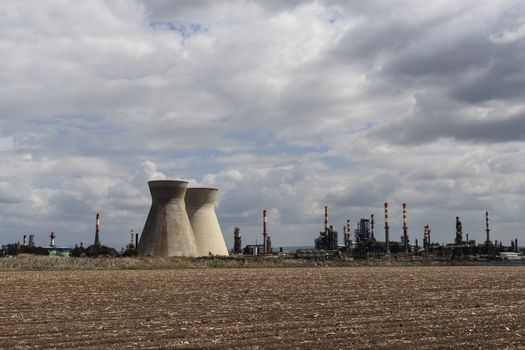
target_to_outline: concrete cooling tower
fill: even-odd
[[[195,239],[189,219],[187,214],[184,200],[188,183],[184,181],[162,180],[158,181],[149,181],[148,183],[152,199],[152,203],[138,247],[138,253],[142,255],[161,256],[180,256],[193,257],[198,255]]]
[[[197,251],[200,256],[207,256],[211,253],[213,255],[228,256],[228,251],[219,224],[215,211],[215,202],[218,190],[211,188],[188,188],[185,199],[187,213],[191,223],[197,245]]]

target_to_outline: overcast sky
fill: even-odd
[[[187,179],[191,184],[217,187],[220,191],[216,209],[228,247],[233,245],[233,226],[240,226],[244,245],[261,238],[263,208],[269,209],[269,229],[274,245],[311,245],[323,225],[323,205],[330,206],[330,222],[340,231],[347,218],[354,223],[361,217],[377,216],[377,236],[383,240],[382,203],[390,203],[390,238],[401,236],[401,205],[407,202],[410,241],[422,237],[424,224],[430,224],[434,241],[449,242],[455,238],[455,216],[462,217],[464,232],[480,242],[484,240],[484,211],[491,211],[492,239],[525,243],[525,5],[523,1],[460,0],[448,1],[227,1],[6,1],[0,2],[0,234],[2,243],[20,241],[23,234],[35,234],[37,244],[47,244],[50,231],[57,233],[57,244],[93,243],[95,214],[101,212],[101,242],[120,248],[129,241],[130,228],[141,233],[151,202],[146,181],[153,179]]]

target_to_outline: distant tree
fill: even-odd
[[[85,249],[85,255],[89,257],[108,256],[117,256],[118,254],[117,250],[113,248],[102,245],[98,245],[92,244],[94,245],[91,245]]]
[[[4,255],[14,256],[20,254],[24,254],[45,255],[49,255],[48,250],[42,247],[30,246],[23,246],[18,243],[14,243],[12,244],[8,244],[4,246],[2,246],[2,254],[0,254],[6,256]]]
[[[17,243],[12,243],[14,244],[9,244],[2,246],[2,254],[5,256],[14,256],[18,254],[20,249],[20,245]]]
[[[134,244],[128,244],[126,247],[126,249],[122,249],[121,251],[121,255],[125,257],[134,256],[138,256],[137,251]]]
[[[49,254],[48,250],[42,247],[38,246],[21,246],[19,252],[20,253],[24,253],[36,255],[49,255]]]
[[[80,246],[76,245],[75,246],[72,250],[71,252],[71,256],[76,257],[81,257],[86,255],[85,252],[85,248],[84,248],[82,243],[81,242]]]

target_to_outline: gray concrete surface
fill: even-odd
[[[218,191],[217,189],[209,188],[188,188],[185,197],[186,208],[194,234],[197,245],[197,251],[200,256],[207,256],[211,253],[213,255],[228,256],[228,251],[215,211],[215,203]]]
[[[186,193],[188,183],[184,181],[164,180],[148,181],[149,188],[152,198],[152,203],[140,240],[138,246],[138,251],[140,255],[162,256],[182,256],[191,257],[198,256],[197,246],[191,225],[186,210],[184,198]]]

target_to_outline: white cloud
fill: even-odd
[[[354,222],[373,213],[380,218],[383,201],[392,203],[392,231],[398,230],[401,202],[409,203],[410,231],[420,236],[423,224],[431,224],[436,240],[452,240],[455,215],[464,217],[464,225],[478,241],[483,239],[483,213],[486,208],[493,214],[494,238],[507,240],[522,235],[525,183],[522,179],[524,144],[522,98],[525,86],[522,64],[525,47],[522,39],[524,10],[519,1],[451,1],[423,4],[417,0],[386,3],[382,1],[248,1],[174,2],[157,0],[108,2],[36,1],[5,2],[0,5],[0,50],[10,53],[1,56],[0,87],[0,213],[2,237],[9,241],[31,231],[46,241],[50,231],[57,231],[60,243],[91,242],[95,212],[101,211],[104,222],[103,240],[112,245],[125,245],[131,227],[140,232],[150,204],[147,180],[185,178],[193,184],[220,188],[217,211],[228,241],[234,226],[240,226],[247,244],[259,236],[262,208],[268,208],[274,244],[310,244],[322,225],[322,206],[329,205],[331,221],[339,228],[349,216]]]

